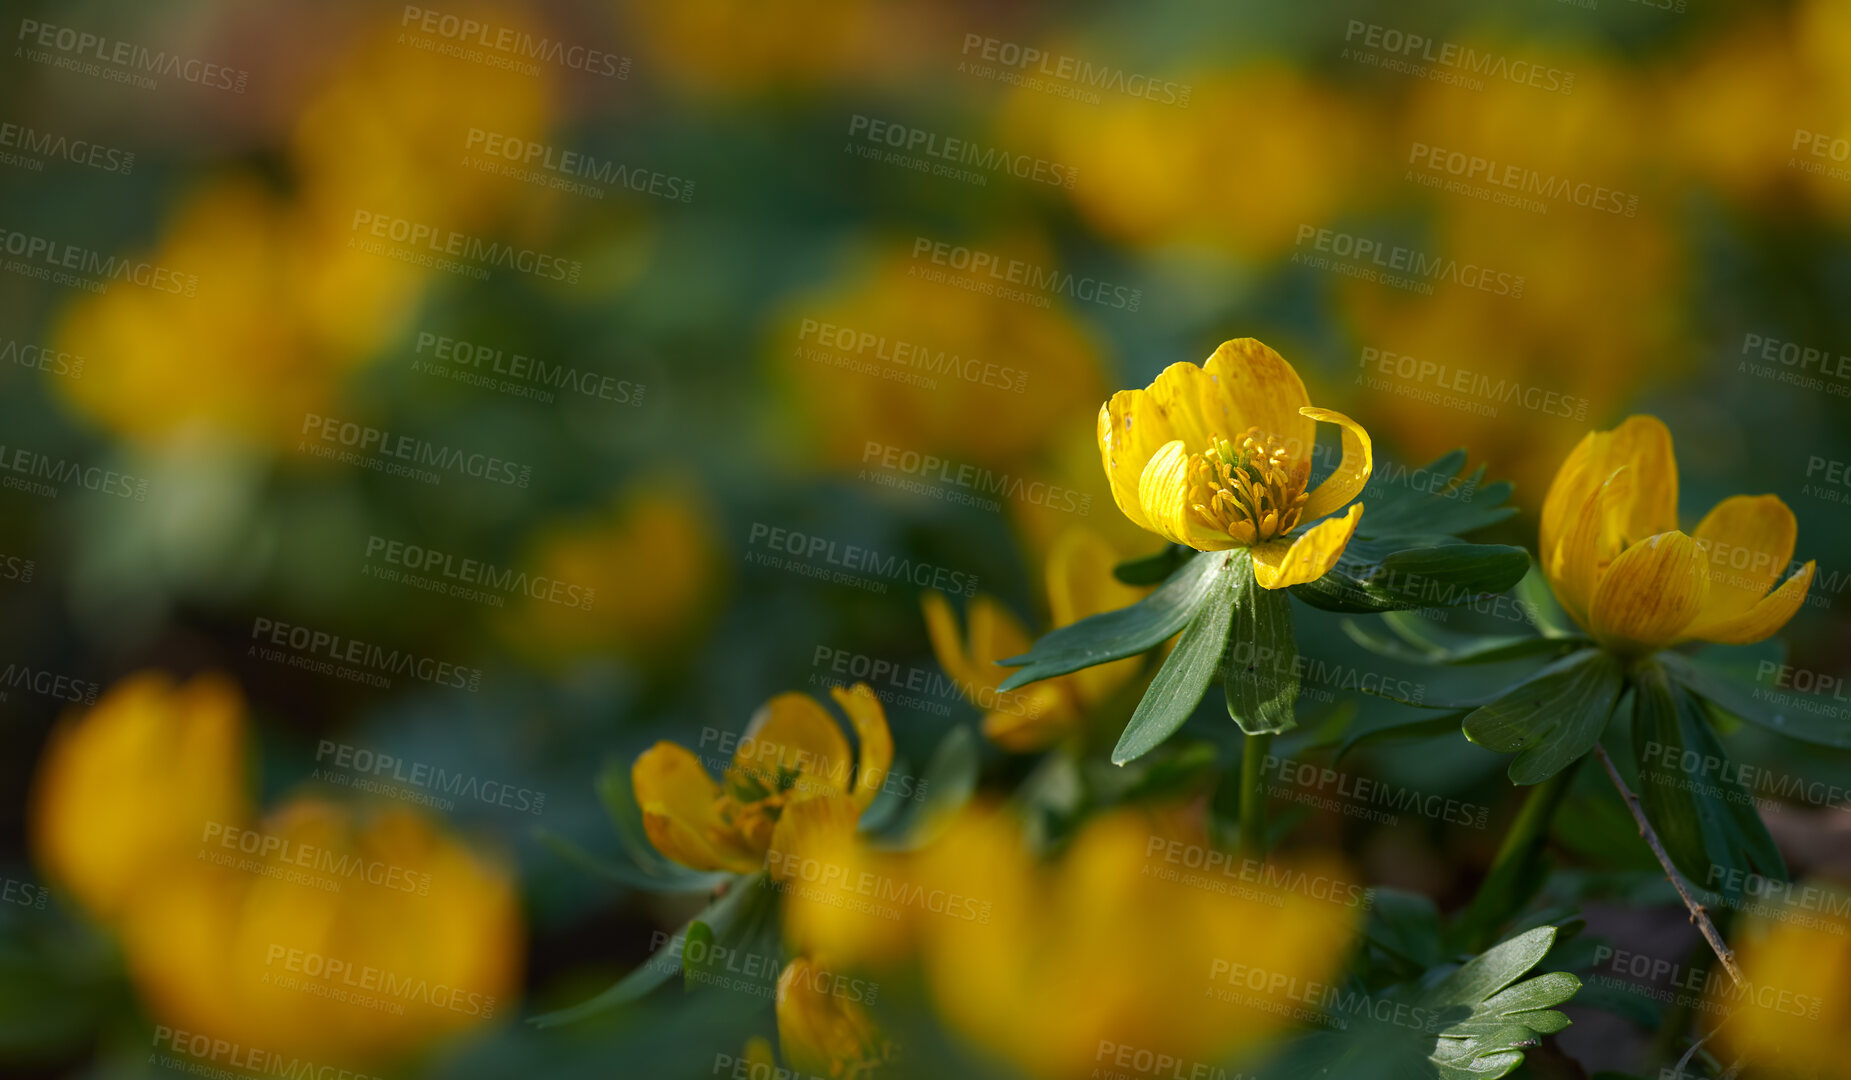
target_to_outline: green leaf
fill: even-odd
[[[1285,590],[1262,589],[1254,578],[1250,557],[1243,550],[1232,566],[1232,616],[1221,667],[1228,712],[1246,735],[1286,731],[1296,725],[1294,708],[1301,681],[1291,608]]]
[[[1168,544],[1160,550],[1148,556],[1119,563],[1114,567],[1113,574],[1116,579],[1125,584],[1135,586],[1155,585],[1165,580],[1179,568],[1190,556],[1190,549],[1176,544]]]
[[[693,992],[702,974],[714,968],[717,958],[715,931],[707,924],[697,918],[690,922],[684,935],[681,954],[681,967],[684,983],[684,990]]]
[[[715,937],[723,939],[742,931],[758,931],[776,909],[772,890],[766,887],[764,871],[760,871],[737,880],[727,892],[686,923],[649,958],[605,991],[580,1004],[532,1018],[530,1022],[541,1028],[555,1027],[583,1019],[639,999],[663,984],[683,968],[680,960],[689,933],[697,922],[704,924]]]
[[[976,789],[980,767],[980,742],[968,726],[960,725],[946,732],[919,778],[910,811],[899,813],[893,822],[882,829],[879,837],[881,846],[891,849],[910,849],[928,842],[968,803]]]
[[[1580,980],[1568,972],[1553,972],[1517,982],[1543,959],[1555,940],[1556,928],[1545,925],[1509,939],[1452,970],[1434,969],[1418,981],[1404,981],[1376,994],[1333,993],[1328,1000],[1338,1005],[1337,1017],[1353,1020],[1343,1032],[1322,1032],[1303,1038],[1284,1054],[1281,1074],[1291,1080],[1411,1080],[1470,1080],[1503,1077],[1523,1062],[1525,1050],[1540,1044],[1542,1036],[1564,1030],[1570,1019],[1555,1009],[1580,990]]]
[[[1165,641],[1187,625],[1204,602],[1223,582],[1230,559],[1229,553],[1200,553],[1183,565],[1163,585],[1135,605],[1083,619],[1042,636],[1028,653],[1000,661],[1000,665],[1021,667],[1003,681],[998,689],[1008,691],[1032,682],[1141,653]]]
[[[1727,665],[1726,650],[1709,650],[1695,658],[1668,652],[1658,654],[1657,660],[1673,679],[1714,707],[1741,720],[1794,739],[1826,747],[1851,748],[1851,703],[1778,688],[1784,665],[1777,659],[1758,660],[1753,676]]]
[[[690,871],[674,876],[659,876],[628,864],[607,859],[592,853],[564,837],[545,829],[539,829],[534,832],[536,840],[564,860],[591,874],[631,888],[663,893],[709,892],[735,875],[723,872],[702,873]]]
[[[1484,485],[1485,466],[1466,475],[1467,453],[1461,447],[1418,469],[1405,469],[1388,462],[1381,462],[1362,495],[1367,509],[1358,528],[1358,536],[1367,539],[1428,534],[1463,535],[1503,521],[1518,511],[1505,505],[1512,487],[1506,482]]]
[[[1343,619],[1340,625],[1351,640],[1375,653],[1407,663],[1462,665],[1498,663],[1541,656],[1553,659],[1589,645],[1589,640],[1578,636],[1557,637],[1522,635],[1476,637],[1463,635],[1436,636],[1413,615],[1399,611],[1382,613],[1379,621],[1392,632],[1392,636],[1358,619]]]
[[[1142,698],[1124,730],[1110,760],[1121,766],[1152,750],[1180,728],[1199,703],[1218,670],[1228,638],[1237,588],[1217,588],[1194,616]]]
[[[1291,591],[1307,604],[1326,610],[1345,613],[1364,613],[1455,606],[1512,589],[1530,567],[1526,550],[1513,546],[1471,544],[1443,536],[1426,536],[1401,539],[1370,541],[1353,540],[1333,569],[1312,582],[1291,586]]]
[[[1623,671],[1619,661],[1604,651],[1590,649],[1555,662],[1492,702],[1473,711],[1462,724],[1468,739],[1495,752],[1518,754],[1507,770],[1512,783],[1524,785],[1539,783],[1588,752],[1598,742],[1623,688]]]
[[[1440,918],[1435,902],[1423,895],[1385,887],[1375,887],[1370,890],[1373,901],[1366,932],[1368,943],[1396,957],[1400,967],[1411,970],[1411,976],[1417,976],[1442,961],[1443,939]]]
[[[1641,806],[1674,863],[1692,884],[1737,899],[1748,874],[1756,874],[1778,881],[1786,880],[1785,863],[1755,808],[1754,801],[1687,692],[1672,682],[1658,663],[1640,665],[1633,677],[1632,745]]]
[[[1390,722],[1366,730],[1353,732],[1340,744],[1332,763],[1339,762],[1354,749],[1364,745],[1400,743],[1454,735],[1459,731],[1463,720],[1468,713],[1464,710],[1455,710],[1431,717],[1417,716],[1411,719],[1397,718]]]

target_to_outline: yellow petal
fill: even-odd
[[[1747,612],[1761,601],[1790,564],[1797,539],[1797,523],[1793,512],[1775,495],[1731,497],[1722,501],[1708,513],[1692,534],[1706,550],[1710,595],[1697,624],[1720,624]]]
[[[1145,390],[1118,391],[1099,411],[1097,434],[1102,459],[1114,500],[1128,519],[1141,528],[1154,530],[1143,512],[1138,497],[1139,479],[1151,457],[1164,445],[1176,437],[1163,412],[1153,404]]]
[[[1677,528],[1678,479],[1670,433],[1660,421],[1648,415],[1633,415],[1613,430],[1590,432],[1572,450],[1552,482],[1544,501],[1539,534],[1539,550],[1546,573],[1555,581],[1549,567],[1573,564],[1560,551],[1570,531],[1580,528],[1586,538],[1588,526],[1579,520],[1587,501],[1598,496],[1603,519],[1597,533],[1617,536],[1623,546]],[[1629,470],[1634,480],[1625,491],[1607,489],[1608,481],[1622,468]]]
[[[1589,611],[1589,631],[1602,644],[1615,651],[1635,655],[1647,654],[1675,641],[1703,608],[1708,588],[1703,551],[1695,539],[1677,530],[1655,535],[1627,548],[1612,562],[1596,588]]]
[[[858,809],[865,809],[873,800],[889,777],[894,756],[894,747],[888,723],[881,703],[867,684],[856,684],[852,689],[832,688],[832,697],[849,717],[859,742],[859,757],[853,798]]]
[[[673,861],[698,870],[728,870],[749,871],[756,868],[757,861],[740,843],[718,813],[719,788],[692,752],[676,744],[662,740],[638,757],[632,768],[632,784],[644,821],[645,831],[659,852]]]
[[[1083,526],[1072,526],[1059,535],[1049,554],[1045,574],[1051,615],[1055,626],[1060,628],[1094,615],[1136,604],[1148,590],[1124,584],[1112,574],[1120,555],[1103,537]],[[1143,661],[1138,656],[1084,669],[1069,677],[1085,702],[1102,701],[1138,671]]]
[[[848,789],[853,760],[848,743],[838,724],[816,700],[803,693],[789,692],[774,697],[755,713],[734,755],[733,771],[755,779],[770,790],[780,790],[782,778],[795,773],[797,785],[807,793],[843,792]]]
[[[1149,528],[1173,542],[1204,551],[1227,550],[1240,545],[1228,535],[1201,525],[1190,512],[1194,495],[1188,473],[1189,452],[1181,439],[1168,443],[1150,459],[1139,482],[1139,496]]]
[[[1010,700],[997,702],[997,707],[986,714],[982,722],[983,735],[1000,748],[1013,753],[1028,753],[1048,748],[1073,730],[1080,718],[1064,686],[1066,680],[1049,680],[1033,684],[1017,694],[1007,695]]]
[[[776,1015],[783,1061],[787,1069],[801,1075],[836,1077],[872,1075],[877,1064],[884,1060],[883,1041],[864,1006],[839,990],[842,974],[822,969],[808,957],[797,957],[781,972],[776,991]]]
[[[1707,611],[1685,631],[1687,636],[1724,644],[1751,644],[1769,637],[1787,623],[1803,604],[1815,571],[1815,563],[1809,560],[1801,569],[1773,592],[1763,598],[1747,611],[1724,620],[1712,622],[1707,619]]]
[[[765,864],[772,877],[778,881],[802,880],[818,881],[818,873],[832,866],[843,867],[854,839],[860,811],[853,799],[844,794],[831,794],[796,801],[784,806],[772,834]]]
[[[1285,450],[1301,486],[1309,473],[1316,423],[1300,411],[1311,404],[1303,384],[1293,367],[1275,351],[1252,337],[1225,341],[1208,360],[1204,369],[1219,391],[1219,415],[1210,414],[1210,428],[1221,434],[1238,438],[1248,427],[1254,427]]]
[[[1330,518],[1289,541],[1283,537],[1251,548],[1256,581],[1263,588],[1278,589],[1315,580],[1335,567],[1354,533],[1362,514],[1363,504],[1355,502],[1344,516]]]
[[[1625,546],[1617,526],[1618,518],[1605,512],[1605,505],[1623,505],[1631,500],[1637,477],[1634,469],[1624,467],[1614,472],[1594,493],[1583,498],[1565,524],[1543,563],[1545,575],[1564,608],[1578,624],[1585,628],[1590,625],[1589,612],[1595,592],[1609,565]]]
[[[1313,420],[1338,424],[1342,433],[1342,457],[1338,466],[1308,497],[1299,517],[1301,521],[1315,521],[1343,507],[1363,491],[1371,475],[1373,462],[1371,438],[1362,426],[1341,412],[1307,406],[1299,411]]]

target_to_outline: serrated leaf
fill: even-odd
[[[1182,630],[1215,589],[1221,585],[1230,557],[1228,553],[1200,553],[1176,570],[1163,585],[1134,605],[1084,619],[1046,634],[1027,653],[1000,661],[1000,665],[1021,667],[1003,681],[998,689],[1008,691],[1032,682],[1141,653],[1156,646]]]
[[[1830,699],[1767,687],[1718,661],[1723,650],[1710,650],[1696,658],[1668,652],[1660,653],[1656,659],[1673,679],[1724,713],[1790,738],[1831,748],[1851,748],[1851,722],[1841,717],[1842,707],[1827,704]],[[1805,701],[1809,696],[1828,707],[1818,712],[1792,708],[1788,705]],[[1778,661],[1766,660],[1761,663],[1777,665],[1773,673],[1778,677]],[[1759,664],[1756,671],[1767,670]]]
[[[1235,588],[1215,589],[1192,619],[1146,691],[1123,732],[1110,760],[1122,766],[1157,747],[1184,723],[1197,706],[1220,667],[1235,604]]]
[[[1371,541],[1353,540],[1336,566],[1317,580],[1291,587],[1292,593],[1304,602],[1324,610],[1346,613],[1368,613],[1454,606],[1507,591],[1519,581],[1530,566],[1527,552],[1520,547],[1466,543],[1447,536],[1425,536]]]
[[[1754,803],[1687,691],[1672,682],[1660,663],[1641,664],[1633,676],[1632,746],[1641,806],[1675,865],[1692,884],[1737,899],[1747,875],[1756,874],[1781,882],[1787,878],[1784,861],[1755,808]]]
[[[1232,615],[1221,665],[1223,684],[1229,714],[1246,735],[1282,732],[1296,726],[1295,705],[1300,685],[1300,671],[1290,603],[1284,590],[1263,589],[1254,578],[1250,558],[1244,550],[1232,565]]]
[[[1549,973],[1519,982],[1550,950],[1557,928],[1544,926],[1513,937],[1438,978],[1433,971],[1420,983],[1407,980],[1363,1000],[1372,1007],[1351,1013],[1356,1021],[1342,1033],[1323,1032],[1304,1037],[1283,1055],[1281,1075],[1291,1080],[1409,1080],[1426,1077],[1441,1080],[1504,1076],[1523,1062],[1523,1051],[1539,1044],[1543,1035],[1566,1028],[1569,1018],[1554,1009],[1578,992],[1581,981],[1570,973]]]
[[[1514,784],[1525,785],[1539,783],[1581,757],[1597,744],[1624,686],[1621,662],[1602,650],[1588,650],[1558,661],[1466,717],[1462,727],[1469,740],[1496,752],[1517,754],[1507,773]]]

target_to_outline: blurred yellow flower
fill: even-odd
[[[260,445],[280,445],[297,436],[305,413],[322,409],[334,399],[344,379],[365,357],[358,347],[371,347],[411,309],[424,275],[418,268],[347,249],[347,235],[332,234],[251,177],[227,176],[194,191],[178,208],[150,261],[198,274],[197,292],[192,296],[118,286],[100,294],[86,294],[66,309],[58,325],[60,348],[88,357],[93,378],[60,381],[60,389],[77,409],[131,440],[154,445],[199,429]],[[330,295],[365,300],[317,309],[317,300]]]
[[[724,95],[830,83],[866,63],[881,37],[880,5],[861,0],[803,0],[771,6],[747,0],[689,0],[668,5],[641,0],[623,5],[635,29],[649,48],[652,69],[696,92]]]
[[[523,928],[517,897],[506,869],[479,857],[431,821],[409,808],[389,808],[371,816],[311,798],[291,800],[253,827],[208,828],[197,834],[193,857],[174,863],[144,889],[125,921],[123,939],[130,970],[150,1010],[165,1024],[272,1054],[310,1056],[316,1061],[349,1067],[407,1054],[436,1038],[498,1019],[509,1012],[520,980]]]
[[[851,689],[834,688],[831,695],[850,720],[859,744],[859,758],[854,757],[838,724],[814,698],[796,691],[775,696],[756,712],[742,736],[711,739],[720,752],[733,754],[720,785],[713,780],[699,755],[677,744],[661,740],[635,760],[631,778],[648,836],[661,854],[692,869],[748,873],[763,867],[775,836],[799,830],[800,808],[816,811],[836,807],[836,795],[847,808],[848,828],[878,794],[892,767],[893,745],[884,710],[870,688],[859,683]],[[797,842],[778,843],[777,850],[796,850]]]
[[[1186,102],[1171,104],[1111,93],[1096,104],[1075,103],[1025,86],[1010,97],[1001,124],[1006,136],[1040,148],[1048,159],[1076,170],[1072,197],[1081,215],[1108,236],[1137,246],[1210,245],[1250,259],[1268,258],[1291,246],[1299,224],[1329,222],[1371,185],[1371,125],[1352,102],[1304,73],[1282,64],[1260,63],[1229,73],[1207,72],[1179,75],[1173,81],[1188,91]],[[1055,55],[1085,51],[1076,46],[1049,50]]]
[[[535,194],[532,188],[500,174],[499,167],[508,163],[486,153],[489,135],[504,145],[520,146],[544,141],[552,110],[552,87],[545,66],[536,74],[479,63],[411,45],[396,16],[357,37],[322,89],[303,107],[289,147],[306,205],[350,234],[349,220],[361,209],[452,228],[481,227],[508,205]],[[446,10],[444,14],[544,39],[545,29],[531,25],[521,6],[466,5]]]
[[[1794,886],[1789,903],[1757,905],[1761,910],[1744,919],[1731,943],[1745,983],[1738,985],[1721,972],[1713,972],[1708,984],[1710,1001],[1716,1015],[1728,1019],[1716,1031],[1719,1055],[1723,1061],[1742,1060],[1750,1066],[1749,1076],[1802,1076],[1840,1080],[1851,1075],[1844,1048],[1844,1033],[1851,1028],[1851,921],[1843,916],[1851,899],[1840,884],[1818,881]]]
[[[1284,1031],[1295,1008],[1314,1012],[1323,987],[1336,978],[1355,938],[1364,893],[1330,862],[1257,864],[1215,852],[1224,872],[1196,872],[1211,851],[1198,831],[1130,810],[1113,810],[1087,823],[1056,862],[1046,866],[1022,843],[1023,825],[1004,813],[972,808],[916,853],[878,852],[848,841],[809,849],[806,870],[792,876],[784,906],[787,939],[819,955],[848,956],[873,971],[916,962],[940,1017],[963,1037],[1033,1077],[1057,1080],[1095,1076],[1103,1046],[1122,1046],[1209,1068]]]
[[[976,249],[960,247],[948,254],[924,239],[882,255],[871,268],[858,269],[838,286],[794,300],[779,325],[774,363],[795,399],[789,441],[812,446],[826,461],[839,466],[858,466],[887,452],[942,455],[949,468],[1021,469],[1046,453],[1061,426],[1102,395],[1101,350],[1091,335],[1060,308],[1013,303],[934,278],[946,269],[933,261],[962,262]],[[1041,266],[1055,265],[1043,246],[1022,240],[978,244],[985,256]]]
[[[1797,525],[1792,511],[1775,495],[1733,496],[1716,505],[1688,536],[1677,528],[1678,479],[1670,432],[1655,417],[1635,414],[1613,430],[1588,433],[1561,466],[1543,504],[1539,546],[1541,565],[1560,603],[1604,647],[1623,656],[1640,656],[1688,639],[1743,645],[1766,639],[1789,621],[1803,602],[1816,566],[1811,560],[1781,584],[1796,547]]]
[[[711,512],[692,483],[658,478],[629,488],[601,515],[544,528],[532,541],[527,563],[532,573],[579,588],[583,602],[576,606],[546,598],[524,597],[511,607],[503,624],[507,639],[537,662],[548,663],[609,654],[656,662],[686,647],[708,621],[727,577]]]
[[[116,919],[138,899],[144,886],[178,860],[189,857],[205,822],[245,822],[251,814],[245,774],[244,703],[235,685],[222,676],[206,674],[179,685],[162,673],[143,671],[116,684],[90,709],[64,718],[53,731],[40,759],[32,798],[31,829],[34,851],[51,878],[65,886],[96,918]]]
[[[997,687],[1009,672],[995,662],[1027,651],[1034,641],[1018,619],[996,598],[981,593],[969,603],[967,635],[962,635],[946,596],[930,589],[921,595],[928,631],[940,665],[973,704],[987,711],[981,726],[985,735],[1007,751],[1028,752],[1042,749],[1078,731],[1087,711],[1103,702],[1138,673],[1143,659],[1132,657],[1040,682],[1018,691],[998,692]],[[1093,615],[1125,607],[1140,600],[1149,589],[1124,585],[1111,572],[1124,557],[1100,536],[1084,526],[1070,526],[1055,543],[1045,566],[1045,582],[1053,629],[1063,627]]]
[[[776,987],[776,1011],[780,1048],[785,1067],[801,1074],[847,1080],[878,1075],[877,1067],[893,1057],[892,1045],[877,1028],[863,1003],[841,989],[847,983],[838,971],[807,956],[797,956],[784,968]]]
[[[1294,530],[1342,509],[1365,487],[1372,469],[1372,443],[1366,430],[1343,413],[1312,407],[1296,371],[1276,352],[1253,338],[1223,343],[1202,367],[1182,361],[1167,367],[1147,389],[1118,391],[1098,412],[1097,442],[1116,503],[1131,521],[1173,542],[1204,551],[1250,548],[1256,581],[1264,588],[1276,589],[1317,579],[1335,566],[1361,518],[1362,504],[1293,536]],[[1343,456],[1338,468],[1315,490],[1307,492],[1317,420],[1342,428]]]
[[[1490,466],[1492,477],[1516,482],[1514,498],[1535,508],[1556,464],[1590,423],[1623,410],[1642,388],[1680,364],[1686,323],[1679,313],[1689,258],[1679,249],[1677,193],[1661,183],[1662,157],[1657,140],[1640,136],[1664,124],[1646,87],[1594,54],[1560,54],[1553,63],[1576,74],[1572,95],[1554,94],[1499,78],[1477,93],[1437,83],[1422,85],[1407,106],[1391,156],[1405,167],[1388,185],[1399,185],[1432,221],[1431,234],[1405,243],[1418,259],[1460,268],[1460,279],[1430,281],[1431,294],[1346,275],[1336,293],[1359,345],[1350,403],[1383,442],[1423,462],[1462,446]],[[1532,198],[1533,185],[1565,194]],[[1387,245],[1399,242],[1371,231],[1366,238]],[[1490,199],[1529,200],[1529,208]],[[1493,185],[1482,178],[1493,169],[1501,179]]]

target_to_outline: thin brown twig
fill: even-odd
[[[1694,899],[1645,816],[1638,796],[1628,788],[1603,747],[1597,744],[1595,750],[1612,782],[1624,798],[1643,838],[1654,854],[1669,880],[1675,887],[1694,922],[1734,982],[1739,986],[1744,983],[1731,951],[1723,941],[1709,917],[1706,908]]]

